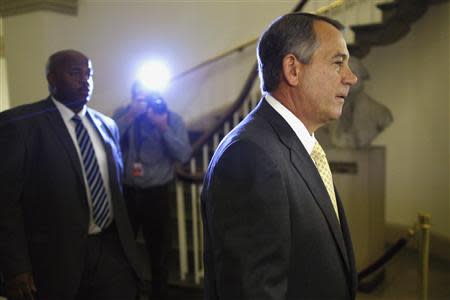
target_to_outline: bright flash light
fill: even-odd
[[[164,91],[168,84],[171,76],[168,68],[163,62],[159,61],[149,61],[142,65],[139,70],[137,74],[137,80],[147,89],[151,91],[160,93]]]

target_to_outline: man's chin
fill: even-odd
[[[332,112],[331,116],[330,116],[332,120],[338,120],[342,115],[343,109],[343,105],[341,105],[335,109],[336,110]]]
[[[89,100],[89,98],[83,98],[85,99],[74,100],[67,102],[66,105],[67,106],[73,110],[78,111],[79,111],[84,107],[82,106],[86,105]]]
[[[81,105],[82,106],[86,104],[88,104],[86,103],[90,100],[86,98],[83,99],[75,100],[71,102],[72,105],[76,105],[77,106]]]

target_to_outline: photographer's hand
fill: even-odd
[[[135,117],[141,114],[145,113],[147,105],[146,101],[134,100],[130,103],[129,107],[128,114],[133,116],[134,117]]]
[[[166,112],[162,114],[158,114],[154,112],[150,107],[147,111],[147,116],[150,121],[157,127],[160,132],[163,132],[167,130],[169,126],[168,123],[168,113]]]
[[[135,118],[140,115],[146,112],[146,102],[137,100],[132,100],[124,116],[123,116],[127,124],[128,123],[133,122]]]

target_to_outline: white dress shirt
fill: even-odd
[[[81,119],[82,123],[85,127],[91,140],[98,163],[100,172],[103,179],[109,205],[110,223],[113,218],[113,214],[111,198],[111,193],[109,183],[109,173],[107,161],[107,157],[102,138],[101,137],[92,123],[88,118],[86,106],[83,106],[82,110],[77,114]],[[102,230],[94,223],[92,211],[92,199],[85,171],[83,165],[83,161],[77,139],[75,129],[75,124],[72,119],[75,113],[59,101],[52,97],[53,102],[60,113],[63,120],[67,128],[73,143],[75,147],[79,158],[85,184],[88,203],[90,210],[90,221],[88,233],[93,234],[99,233]]]
[[[265,98],[269,105],[278,112],[289,125],[293,130],[309,154],[311,154],[313,148],[316,142],[314,135],[310,135],[308,131],[300,119],[299,119],[289,110],[282,104],[272,96],[266,93]]]

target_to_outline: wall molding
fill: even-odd
[[[432,231],[430,233],[430,255],[444,260],[450,263],[450,236],[446,236]],[[386,223],[385,228],[385,239],[386,243],[390,244],[394,244],[399,238],[406,236],[409,228],[408,226],[390,223]],[[413,249],[417,249],[417,239],[415,238],[407,244],[407,247]]]
[[[78,8],[78,0],[0,0],[0,17],[5,17],[17,15],[42,10],[48,10],[60,13],[71,15],[76,15]]]

